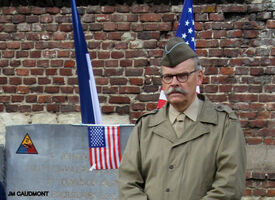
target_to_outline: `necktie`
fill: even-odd
[[[175,127],[175,131],[179,139],[182,135],[184,130],[184,125],[185,115],[183,113],[179,115],[178,116],[176,119],[174,129]]]

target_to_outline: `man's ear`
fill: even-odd
[[[198,73],[197,86],[198,84],[198,86],[202,84],[203,80],[204,75],[203,77],[203,72],[201,69]]]

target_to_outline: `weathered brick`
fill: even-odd
[[[156,13],[148,13],[144,14],[141,14],[140,19],[141,22],[160,22],[161,20],[161,15]]]
[[[128,81],[127,78],[111,78],[110,80],[110,84],[113,85],[126,85]]]
[[[37,101],[37,96],[35,95],[30,95],[26,96],[26,102],[29,103],[36,103]]]
[[[47,111],[50,112],[59,112],[60,110],[60,105],[58,104],[50,104],[46,106]]]
[[[5,105],[6,109],[6,112],[10,113],[11,112],[17,112],[18,110],[18,105]]]
[[[16,74],[19,76],[28,76],[29,74],[29,69],[25,69],[21,68],[22,69],[18,68],[20,69],[16,69]]]
[[[104,105],[101,107],[102,113],[107,113],[105,114],[112,113],[115,111],[115,106],[110,106]]]
[[[32,111],[34,112],[38,112],[43,111],[44,107],[45,106],[38,104],[34,104],[36,105],[32,105]]]
[[[117,106],[116,109],[116,113],[119,113],[117,114],[122,115],[129,114],[130,110],[130,108],[127,104],[126,106]]]
[[[39,85],[43,85],[50,84],[51,83],[51,79],[50,79],[46,77],[38,77],[38,83]]]
[[[204,88],[204,92],[207,93],[214,93],[218,92],[218,86],[216,85],[206,85]]]
[[[25,58],[29,56],[29,52],[27,51],[17,51],[16,54],[16,58]]]
[[[72,69],[59,69],[59,74],[62,76],[72,76]]]
[[[113,68],[115,69],[108,69],[104,70],[104,75],[107,76],[122,76],[123,74],[123,69],[119,69]]]
[[[141,31],[143,32],[139,32],[137,37],[139,38],[137,39],[146,40],[154,39],[159,40],[160,38],[160,32],[156,31]]]
[[[131,7],[131,11],[134,13],[147,13],[151,10],[150,9],[149,5],[143,4],[136,4]]]
[[[126,5],[117,5],[116,8],[117,12],[122,13],[128,13],[130,11],[130,7]]]
[[[133,87],[128,86],[124,87],[120,87],[119,89],[119,93],[122,94],[139,94],[140,92],[140,88],[138,87]]]
[[[115,45],[115,49],[120,49],[118,50],[123,49],[127,49],[128,47],[128,43],[126,42],[117,42]]]
[[[26,16],[26,22],[29,23],[38,23],[39,21],[39,17],[37,16]]]
[[[275,29],[275,20],[267,20],[267,28]]]
[[[224,19],[224,14],[222,13],[210,13],[209,15],[209,19],[212,21],[224,21],[225,17]]]
[[[132,50],[130,51],[126,51],[125,53],[125,57],[128,58],[144,57],[147,55],[145,51],[143,50]]]
[[[120,64],[118,64],[122,67],[131,67],[133,62],[132,60],[120,60]]]
[[[45,91],[44,89],[45,93],[49,93],[53,94],[54,93],[58,93],[59,91],[59,87],[55,86],[47,86],[46,88],[45,86]]]
[[[159,27],[158,24],[154,23],[148,23],[143,25],[143,30],[146,31],[152,31],[159,30],[158,27]]]
[[[106,31],[115,31],[116,29],[116,24],[115,24],[112,22],[108,23],[104,23],[103,26],[103,30]]]
[[[132,68],[130,69],[126,69],[125,74],[127,77],[130,76],[141,76],[143,73],[143,69],[140,69]]]
[[[67,97],[69,103],[79,103],[79,96],[69,96]],[[66,100],[65,96],[64,98],[63,96],[64,100],[61,100],[65,102]]]
[[[71,85],[78,85],[78,79],[76,78],[68,78],[68,84]]]
[[[244,38],[249,38],[249,39],[253,38],[257,38],[259,35],[259,31],[255,30],[244,30],[243,33]]]
[[[23,81],[24,84],[27,85],[31,85],[36,84],[36,78],[24,78]]]
[[[129,104],[130,102],[130,98],[129,97],[119,96],[110,96],[109,101],[109,103],[120,104]]]
[[[145,104],[141,103],[135,103],[131,105],[131,108],[135,111],[144,111],[145,109]]]
[[[13,96],[12,95],[11,100],[13,103],[18,102],[22,102],[24,100],[24,96]]]
[[[116,27],[118,31],[129,31],[131,27],[131,24],[129,23],[117,23],[117,27]]]
[[[26,94],[30,93],[30,88],[27,86],[18,86],[17,89],[17,93],[22,94]]]
[[[247,5],[245,4],[227,4],[225,5],[218,5],[217,8],[217,12],[220,13],[220,12],[225,13],[229,12],[232,13],[243,13],[247,11]]]
[[[200,39],[196,40],[196,47],[199,48],[211,48],[218,47],[219,45],[218,41],[216,40],[209,40]]]
[[[118,67],[118,60],[109,60],[105,61],[105,66],[108,67]]]
[[[216,5],[214,4],[212,5],[203,5],[197,6],[199,5],[194,5],[194,13],[212,13],[216,12]]]
[[[121,38],[123,34],[124,33],[118,32],[109,32],[107,36],[108,39],[111,40],[121,40]]]
[[[11,97],[9,96],[0,96],[0,103],[9,103]]]
[[[73,87],[64,86],[66,87],[62,87],[60,88],[62,93],[67,94],[72,94],[73,92]]]
[[[268,95],[262,94],[260,95],[259,96],[259,102],[275,102],[275,95],[270,94],[272,95],[270,95],[266,94]]]
[[[51,96],[45,95],[41,95],[39,96],[38,97],[38,103],[50,103],[51,101]]]

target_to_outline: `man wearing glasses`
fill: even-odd
[[[119,187],[120,200],[211,200],[234,200],[241,199],[245,186],[246,153],[244,137],[237,117],[228,106],[212,104],[204,95],[197,95],[195,88],[203,82],[203,73],[196,53],[180,38],[172,38],[167,43],[161,63],[162,67],[162,83],[168,102],[165,106],[158,110],[146,114],[139,119],[129,138],[119,170]]]

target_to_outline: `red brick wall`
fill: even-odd
[[[260,4],[194,5],[197,51],[201,58],[205,71],[205,79],[200,91],[205,94],[213,101],[228,104],[235,110],[241,121],[247,143],[251,145],[263,144],[274,146],[275,87],[275,60],[274,33],[275,29],[274,8],[268,3]],[[156,108],[161,82],[159,77],[160,73],[159,63],[165,43],[169,37],[174,35],[182,7],[163,5],[149,5],[143,4],[128,6],[89,6],[80,8],[81,18],[92,60],[101,107],[104,114],[115,113],[129,115],[130,121],[134,122],[142,113]],[[73,42],[70,8],[14,7],[0,7],[0,112],[15,113],[49,112],[53,113],[76,112],[80,111]],[[274,171],[259,170],[247,172],[247,188],[246,195],[255,196],[275,196],[275,190]],[[124,39],[131,37],[131,40]]]

